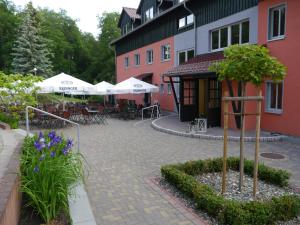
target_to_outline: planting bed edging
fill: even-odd
[[[16,139],[13,140],[13,134],[6,137],[4,144],[4,150],[0,154],[0,225],[18,225],[20,215],[21,205],[21,194],[19,191],[19,179],[18,175],[19,171],[21,141],[16,144]],[[14,143],[9,143],[5,141],[14,141]]]
[[[213,190],[210,186],[197,182],[195,178],[191,175],[213,172],[219,172],[222,168],[222,158],[215,159],[192,161],[182,164],[169,165],[161,167],[161,172],[163,176],[167,181],[175,186],[179,190],[186,195],[194,199],[199,209],[206,212],[211,216],[218,219],[219,223],[226,224],[243,225],[241,224],[258,225],[273,224],[277,221],[282,220],[289,220],[299,215],[300,211],[300,198],[295,195],[275,197],[271,200],[265,201],[240,202],[226,199]],[[289,177],[287,173],[281,170],[274,169],[260,164],[259,170],[262,174],[262,178],[268,182],[282,186],[286,186]],[[228,159],[228,166],[230,169],[234,169],[238,168],[238,164],[236,164],[238,158],[232,157]],[[245,173],[247,174],[251,173],[249,166],[251,161],[247,160],[245,164]]]

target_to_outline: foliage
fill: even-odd
[[[223,158],[213,158],[215,159],[210,159],[193,161],[189,161],[183,164],[171,165],[192,176],[199,175],[204,173],[217,172],[221,172],[223,167]],[[287,171],[279,169],[272,168],[267,166],[263,164],[259,164],[258,171],[258,175],[259,179],[263,180],[266,182],[277,185],[283,187],[288,185],[288,181],[290,177],[290,175]],[[237,171],[239,170],[239,165],[240,159],[237,157],[229,157],[227,160],[227,164],[229,169]],[[244,169],[246,174],[253,177],[253,171],[254,161],[245,159],[244,162]]]
[[[17,129],[19,125],[19,120],[16,118],[11,116],[4,113],[1,113],[0,111],[0,121],[4,122],[5,123],[9,124],[10,128],[15,129]]]
[[[0,71],[0,106],[4,107],[7,112],[14,117],[18,118],[24,115],[25,108],[29,105],[33,106],[36,105],[36,101],[35,96],[38,88],[34,86],[34,83],[40,81],[41,78],[33,75],[29,75],[13,74],[7,75]]]
[[[59,213],[63,211],[68,214],[68,198],[72,193],[72,185],[83,179],[83,167],[82,156],[78,153],[74,153],[71,149],[73,145],[72,140],[66,140],[53,131],[44,134],[42,133],[33,137],[26,137],[22,148],[21,165],[21,191],[25,194],[26,206],[32,207],[41,217],[46,223],[58,216]]]
[[[270,55],[269,51],[266,47],[257,45],[244,44],[242,45],[233,45],[229,47],[224,50],[224,54],[225,60],[216,63],[211,66],[209,70],[216,72],[218,75],[219,80],[232,80],[241,81],[245,83],[250,82],[257,86],[261,85],[265,79],[270,79],[275,81],[279,81],[283,79],[286,74],[286,70],[285,66],[281,64],[278,60]]]
[[[46,76],[52,75],[52,64],[50,60],[51,54],[47,46],[48,40],[41,36],[40,25],[40,19],[37,12],[30,1],[26,6],[26,7],[21,25],[19,29],[19,35],[15,41],[14,46],[12,50],[13,61],[12,62],[13,71],[17,73],[26,74],[35,71],[32,69],[36,68],[38,73],[38,74]]]
[[[192,161],[183,164],[167,165],[162,167],[161,172],[164,178],[182,192],[193,199],[199,209],[218,219],[221,224],[244,225],[266,225],[275,224],[276,221],[283,220],[289,220],[299,215],[300,213],[300,197],[291,195],[279,197],[275,197],[270,200],[260,201],[240,202],[233,200],[228,200],[216,193],[212,188],[205,184],[199,183],[192,175],[211,172],[215,172],[220,170],[221,158],[215,159]],[[232,157],[228,159],[228,167],[232,169],[237,168],[238,170],[238,158]],[[264,168],[268,168],[271,176],[273,172],[284,172],[264,166]],[[274,182],[277,184],[275,180],[270,180],[270,182]],[[249,162],[254,163],[249,160],[245,165]],[[261,168],[259,166],[259,174]],[[247,173],[248,169],[244,171]]]
[[[20,20],[19,15],[15,13],[16,9],[12,3],[6,0],[0,0],[0,22],[1,20],[0,27],[0,70],[7,72],[10,70],[12,60],[11,51],[13,44],[14,41],[17,35],[17,33],[16,35],[17,29],[16,29],[19,25]]]

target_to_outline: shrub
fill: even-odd
[[[22,148],[21,165],[21,191],[24,193],[26,201],[26,206],[31,206],[44,221],[48,222],[58,216],[59,212],[64,212],[68,215],[68,197],[71,193],[73,184],[83,178],[83,171],[82,156],[78,153],[74,153],[71,149],[73,145],[71,139],[65,140],[53,131],[45,134],[41,133],[37,136],[31,137],[26,137]]]
[[[6,115],[8,114],[0,113],[0,121],[4,122],[5,123],[9,124],[12,129],[17,129],[19,125],[19,120],[16,118],[12,116]]]
[[[297,196],[289,196],[275,197],[271,200],[261,201],[253,201],[245,203],[226,199],[222,196],[218,194],[210,187],[208,185],[199,183],[192,175],[200,174],[204,173],[221,171],[221,158],[214,159],[191,161],[181,164],[162,166],[161,171],[163,177],[186,195],[194,199],[196,204],[199,209],[218,219],[220,223],[224,224],[241,225],[270,225],[279,220],[288,220],[293,218],[300,214],[300,198]],[[259,178],[274,184],[282,186],[286,185],[288,181],[289,175],[286,171],[271,168],[261,164],[259,166]],[[231,156],[228,160],[228,168],[238,170],[239,166],[239,159]],[[251,175],[253,168],[253,161],[245,160],[245,173]]]

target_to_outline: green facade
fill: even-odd
[[[175,35],[188,30],[193,29],[193,25],[186,27],[183,29],[178,29],[178,19],[189,14],[182,4],[176,6],[171,10],[162,14],[160,17],[147,24],[135,31],[115,42],[116,55],[120,55],[125,53],[142,47],[156,42]],[[196,16],[196,26],[198,27],[223,18],[247,9],[255,6],[258,4],[258,0],[191,0],[187,6],[192,9]]]

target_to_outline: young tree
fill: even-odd
[[[52,71],[52,64],[50,60],[51,54],[47,47],[48,40],[41,36],[40,31],[40,21],[37,12],[34,8],[31,2],[29,2],[26,7],[24,13],[22,22],[19,31],[19,35],[15,41],[12,54],[13,58],[12,66],[15,73],[19,73],[23,74],[32,73],[34,68],[38,69],[37,70],[38,74],[45,76],[51,75]]]
[[[211,65],[210,70],[216,72],[220,81],[226,80],[231,98],[234,94],[232,85],[232,81],[238,82],[238,95],[242,97],[246,97],[246,86],[249,82],[258,87],[263,83],[266,78],[275,81],[281,81],[286,75],[286,67],[269,54],[269,50],[265,47],[257,45],[243,44],[245,45],[232,45],[224,50],[224,60]],[[239,106],[232,100],[233,111],[236,113],[241,113],[240,118],[240,124],[237,123],[237,127],[241,128],[240,147],[240,190],[242,190],[243,181],[244,161],[243,138],[244,140],[244,113],[245,105],[244,101],[239,102]],[[235,121],[238,121],[237,117]]]

